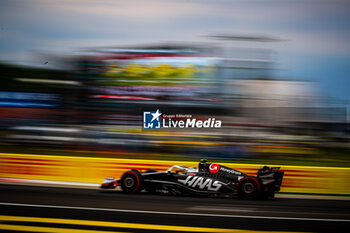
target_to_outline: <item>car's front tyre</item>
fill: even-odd
[[[124,173],[124,174],[121,178],[121,185],[120,183],[123,192],[126,193],[130,194],[135,193],[139,193],[143,188],[143,178],[141,174],[136,170],[131,170]]]

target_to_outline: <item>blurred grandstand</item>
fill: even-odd
[[[267,163],[349,166],[348,147],[349,133],[345,108],[332,107],[318,92],[313,82],[304,81],[284,80],[273,76],[274,59],[273,51],[262,49],[249,49],[176,44],[159,44],[155,45],[89,49],[78,52],[75,56],[60,61],[69,65],[71,69],[41,69],[30,67],[19,67],[3,64],[0,67],[3,76],[1,80],[0,100],[1,152],[72,155],[153,159],[170,159],[191,160],[204,157],[217,160],[262,162]],[[190,114],[198,118],[214,117],[223,121],[222,129],[174,129],[142,130],[142,112],[157,109],[166,114]]]

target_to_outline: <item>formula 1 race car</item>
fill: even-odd
[[[201,160],[199,164],[198,169],[194,167],[187,167],[175,165],[170,168],[165,172],[156,171],[151,169],[143,173],[133,169],[124,173],[120,179],[115,179],[112,177],[106,177],[104,181],[100,187],[104,189],[113,188],[120,186],[123,192],[129,194],[138,193],[144,189],[150,193],[159,194],[182,195],[228,196],[237,196],[242,199],[250,199],[261,198],[265,199],[274,197],[275,192],[279,191],[282,183],[284,172],[279,170],[279,167],[270,168],[265,166],[258,171],[257,176],[250,176],[234,169],[214,163],[209,163],[205,160]]]

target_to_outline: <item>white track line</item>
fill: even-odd
[[[48,208],[71,209],[84,210],[100,211],[121,212],[139,213],[144,214],[160,214],[175,215],[196,216],[215,217],[238,218],[261,219],[285,220],[289,220],[312,221],[316,221],[339,222],[350,222],[350,220],[346,219],[340,219],[308,218],[286,217],[261,216],[234,215],[215,214],[201,213],[178,212],[170,212],[156,211],[138,210],[116,209],[103,208],[83,207],[64,206],[44,205],[33,204],[13,203],[8,203],[0,202],[0,205],[17,206]]]

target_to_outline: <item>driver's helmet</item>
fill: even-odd
[[[206,159],[201,159],[199,163],[198,168],[199,172],[206,172],[208,166],[207,161]]]

